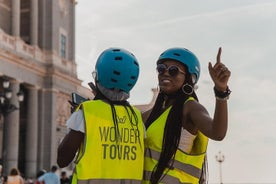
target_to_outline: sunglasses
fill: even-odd
[[[178,66],[172,65],[168,67],[164,64],[158,64],[156,69],[159,75],[160,75],[164,74],[167,70],[170,76],[174,76],[178,75],[178,73],[186,74],[185,72],[181,70]]]

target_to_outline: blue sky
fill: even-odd
[[[276,183],[275,165],[276,145],[276,137],[275,133],[276,127],[276,81],[276,59],[276,0],[270,0],[155,0],[107,0],[103,1],[79,0],[76,9],[76,58],[78,75],[85,85],[92,80],[91,73],[94,69],[95,61],[102,50],[113,46],[125,48],[133,52],[139,61],[141,70],[139,79],[131,94],[130,101],[134,104],[142,104],[150,102],[152,97],[151,88],[157,87],[157,75],[155,71],[155,62],[162,51],[171,47],[186,47],[197,55],[201,63],[201,75],[199,80],[197,93],[200,101],[208,110],[211,116],[213,115],[215,99],[212,88],[213,84],[208,72],[208,61],[215,61],[218,47],[222,47],[222,60],[233,73],[229,82],[232,92],[229,102],[229,129],[226,137],[222,142],[210,141],[208,150],[209,170],[209,183],[219,183],[219,167],[214,156],[220,151],[226,156],[222,166],[223,183]]]

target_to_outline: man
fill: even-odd
[[[94,99],[82,103],[67,121],[67,125],[70,130],[59,146],[57,162],[60,167],[67,167],[78,152],[75,162],[76,166],[73,175],[72,184],[88,183],[92,184],[116,184],[120,183],[129,184],[141,184],[143,173],[144,147],[144,127],[140,111],[129,104],[127,100],[133,87],[138,79],[139,71],[139,65],[134,55],[125,49],[117,48],[110,48],[102,52],[97,61],[94,74],[95,79],[96,95]]]
[[[46,174],[43,175],[38,178],[38,181],[41,182],[43,181],[45,184],[60,184],[60,180],[58,174],[57,176],[56,172],[58,168],[58,167],[54,165],[51,167],[51,171],[46,173]]]
[[[67,176],[67,175],[66,171],[62,171],[61,174],[60,180],[60,184],[70,184],[70,180]]]

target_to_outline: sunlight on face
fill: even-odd
[[[158,74],[159,86],[161,91],[167,94],[172,94],[177,92],[183,85],[185,81],[185,76],[186,70],[184,66],[180,63],[176,61],[170,60],[168,60],[162,63],[163,64],[166,66],[166,69]],[[170,70],[171,68],[171,72]]]

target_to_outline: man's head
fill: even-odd
[[[103,88],[118,90],[123,91],[129,93],[136,83],[138,79],[139,73],[139,65],[135,56],[130,52],[124,49],[120,48],[110,48],[103,51],[99,57],[96,64],[95,68],[96,76],[96,83],[100,84]]]
[[[51,168],[51,172],[56,172],[58,168],[56,165],[53,165]]]

